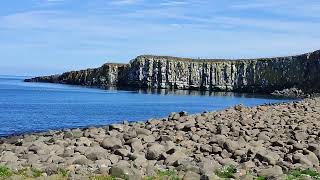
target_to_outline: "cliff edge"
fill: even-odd
[[[76,71],[67,72],[60,75],[56,75],[32,78],[25,81],[30,82],[47,82],[89,86],[106,87],[114,86],[119,87],[150,88],[167,89],[184,89],[218,91],[253,92],[260,92],[269,93],[278,90],[295,87],[301,89],[306,92],[320,92],[320,51],[313,52],[295,56],[268,58],[227,60],[229,59],[198,59],[182,58],[166,56],[157,56],[147,55],[139,56],[131,61],[127,64],[120,64],[108,63],[98,68]]]

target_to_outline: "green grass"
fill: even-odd
[[[320,176],[319,172],[316,171],[311,169],[304,169],[306,170],[296,169],[298,170],[294,170],[290,172],[289,173],[287,179],[288,180],[299,180],[304,178],[302,177],[309,176],[313,179],[316,180],[320,180]]]
[[[32,168],[31,170],[32,172],[32,176],[35,177],[41,177],[42,175],[42,171],[35,169]]]
[[[20,176],[25,177],[32,178],[41,177],[43,172],[37,169],[33,168],[26,168],[18,170],[15,174]]]
[[[28,177],[28,174],[27,173],[28,169],[26,168],[22,169],[19,169],[16,174],[20,176],[27,177]]]
[[[61,168],[58,169],[58,174],[64,177],[67,177],[69,175],[69,171],[65,169]]]
[[[7,177],[9,177],[13,175],[12,171],[7,167],[1,166],[0,167],[0,178]]]
[[[26,168],[19,170],[15,173],[12,172],[9,168],[4,166],[0,166],[0,179],[6,179],[14,174],[25,178],[34,178],[41,177],[42,175],[42,171],[36,169],[30,168]],[[320,180],[320,173],[315,170],[311,169],[298,169],[290,171],[287,175],[287,179],[285,180],[303,180],[306,176],[310,177],[315,180]],[[163,171],[157,170],[155,176],[145,177],[144,180],[164,180],[162,179],[171,180],[180,180],[180,179],[176,171],[170,170]],[[216,171],[216,175],[223,179],[225,179],[234,178],[237,171],[236,167],[231,165],[232,166],[227,166],[223,168]],[[89,179],[92,180],[116,180],[116,178],[111,176],[98,175],[94,175]],[[69,174],[69,171],[64,169],[60,168],[58,172],[59,177],[61,177],[61,179],[65,179]],[[257,180],[266,180],[267,178],[263,176],[259,176],[254,178]]]
[[[230,165],[216,171],[215,173],[218,177],[223,178],[234,178],[234,175],[237,171],[236,167],[232,165]]]
[[[267,178],[263,176],[258,176],[256,180],[266,180]]]

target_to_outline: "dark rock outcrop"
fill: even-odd
[[[76,85],[91,86],[104,87],[115,86],[119,85],[123,82],[126,82],[121,79],[125,78],[125,74],[127,65],[125,64],[108,63],[98,68],[89,69],[77,71],[72,71],[64,73],[60,75],[56,75],[37,77],[30,79],[26,79],[25,82],[43,82],[56,83]]]
[[[106,64],[99,68],[68,72],[58,75],[33,78],[25,81],[60,83],[101,87],[116,86],[143,88],[174,89],[191,89],[221,91],[254,92],[272,92],[276,90],[281,90],[294,87],[302,90],[306,92],[320,92],[320,51],[316,51],[311,53],[295,56],[269,58],[232,60],[200,59],[179,58],[166,56],[157,56],[143,55],[131,60],[129,64]]]

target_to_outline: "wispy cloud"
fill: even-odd
[[[137,55],[144,54],[154,54],[197,57],[217,57],[226,58],[288,55],[301,53],[319,48],[320,36],[318,32],[320,28],[320,2],[313,0],[303,4],[303,0],[272,0],[268,1],[254,0],[243,1],[239,0],[228,2],[221,0],[160,0],[156,1],[134,0],[91,0],[86,2],[73,0],[32,0],[45,5],[34,4],[15,11],[6,11],[0,7],[6,13],[0,14],[0,54],[2,58],[9,59],[11,64],[19,64],[19,61],[29,61],[43,66],[54,62],[60,66],[65,65],[69,68],[83,68],[91,64],[101,65],[105,59],[121,59],[125,62]]]
[[[27,29],[44,28],[48,27],[48,24],[50,24],[48,17],[53,16],[54,16],[58,13],[55,11],[28,11],[26,12],[20,12],[0,17],[0,21],[1,23],[0,27],[8,29]]]
[[[232,8],[245,10],[248,9],[267,8],[278,6],[283,4],[287,2],[283,1],[274,1],[270,0],[272,1],[258,1],[252,2],[250,1],[238,3],[232,4],[230,7]]]
[[[306,1],[300,0],[290,0],[292,1],[286,0],[281,1],[275,0],[264,1],[262,0],[250,0],[246,1],[238,2],[235,3],[231,3],[229,7],[233,9],[244,10],[259,11],[272,14],[275,15],[282,15],[286,16],[290,18],[301,17],[320,17],[319,13],[320,9],[320,2],[316,0],[311,0],[306,3]]]
[[[180,1],[170,0],[168,1],[162,2],[161,5],[166,6],[177,6],[189,4],[188,3],[187,1]]]
[[[136,4],[140,2],[142,2],[142,0],[114,0],[110,3],[116,5],[129,5]]]

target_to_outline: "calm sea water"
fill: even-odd
[[[195,113],[223,109],[240,103],[251,106],[267,103],[274,103],[288,101],[288,99],[277,99],[270,97],[244,94],[224,93],[213,93],[215,94],[184,91],[156,91],[158,92],[143,91],[106,90],[65,85],[40,83],[27,83],[23,82],[24,77],[0,76],[0,136],[47,130],[90,126],[95,125],[104,125],[117,122],[121,122],[125,120],[132,121],[136,121],[147,120],[151,118],[158,118],[165,117],[171,112],[178,112],[183,110],[191,113]]]

